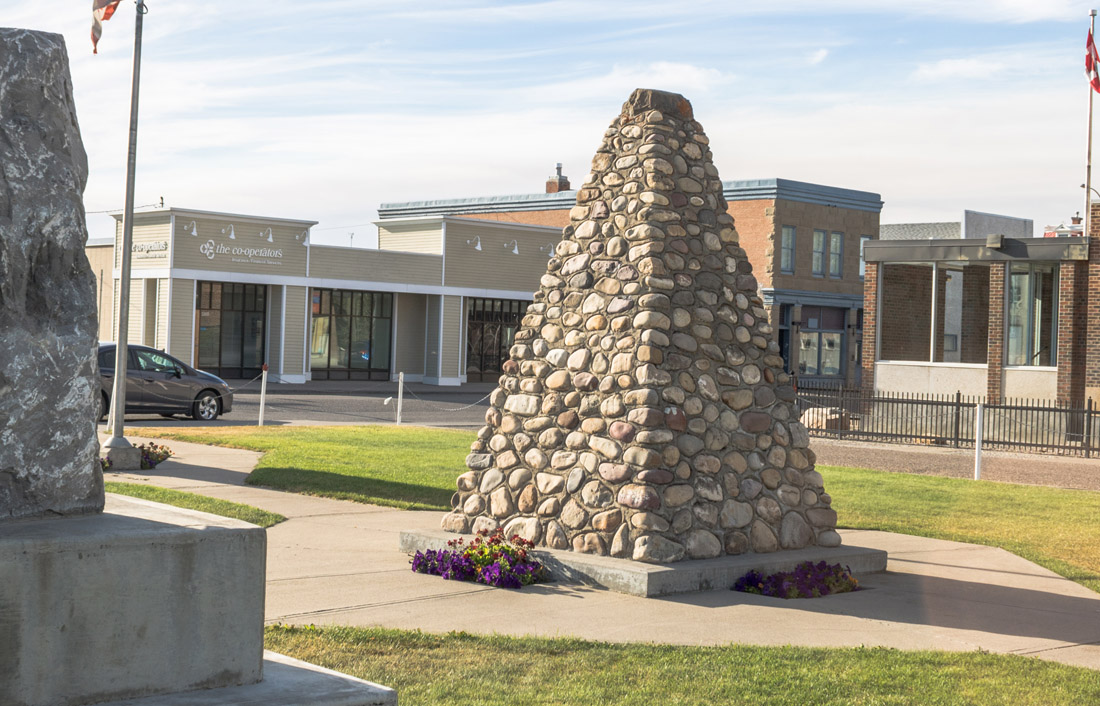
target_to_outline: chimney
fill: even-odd
[[[1078,211],[1077,214],[1071,217],[1071,225],[1081,225],[1082,219]]]
[[[546,183],[546,193],[556,193],[564,191],[569,191],[571,187],[568,178],[562,175],[562,163],[556,163],[556,175],[549,177]]]

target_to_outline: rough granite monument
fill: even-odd
[[[836,519],[794,404],[795,394],[757,290],[757,283],[723,199],[722,186],[702,126],[694,120],[691,104],[679,94],[636,89],[604,135],[567,226],[519,330],[475,444],[442,528],[461,533],[499,527],[544,546],[656,563],[840,544]]]
[[[262,528],[243,522],[104,493],[95,424],[98,387],[95,368],[96,326],[93,278],[82,248],[87,238],[81,196],[88,171],[77,124],[65,45],[60,35],[0,28],[0,413],[4,427],[0,439],[0,704],[7,706],[71,706],[125,700],[128,706],[182,706],[186,704],[339,704],[349,706],[397,703],[391,690],[263,650],[266,536]]]
[[[95,392],[99,387],[94,359],[97,331],[94,279],[83,250],[87,235],[81,198],[87,176],[87,159],[79,134],[65,48],[57,35],[5,30],[0,50],[0,349],[0,521],[42,515],[65,515],[101,511],[105,502],[95,429]]]

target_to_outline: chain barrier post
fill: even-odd
[[[974,480],[981,480],[982,451],[983,433],[984,404],[980,402],[976,404],[975,421],[975,451],[974,474]]]
[[[261,374],[262,378],[261,383],[260,402],[258,424],[261,428],[264,424],[264,419],[266,396],[266,391],[268,375],[268,363],[263,363],[261,370],[262,370]]]
[[[398,394],[396,412],[396,425],[400,425],[402,420],[403,393],[404,385],[404,373],[399,371],[398,382]]]

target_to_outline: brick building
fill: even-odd
[[[909,235],[920,232],[914,226],[924,225],[941,237],[894,239],[896,226],[883,226],[884,239],[866,246],[863,387],[880,392],[962,393],[995,401],[1012,398],[1044,399],[1079,405],[1089,398],[1100,401],[1100,245],[1096,232],[1100,222],[1100,203],[1095,203],[1092,237],[1009,237],[1003,231],[1025,236],[1031,231],[1031,222],[983,215],[959,234],[946,233],[940,224],[907,224]],[[948,331],[953,317],[957,319],[957,334]]]
[[[761,295],[777,332],[785,360],[803,385],[827,383],[858,384],[862,372],[860,336],[864,291],[861,253],[864,242],[878,238],[882,202],[879,194],[782,179],[724,181],[724,197],[760,286]],[[576,196],[558,167],[557,174],[548,179],[545,193],[383,204],[379,209],[380,227],[399,220],[447,216],[544,226],[566,227]],[[531,281],[532,291],[538,286],[537,280]],[[544,250],[549,255],[553,242]]]

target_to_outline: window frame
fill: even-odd
[[[796,254],[797,230],[795,226],[781,225],[780,260],[780,272],[783,274],[795,274],[796,266]]]
[[[826,269],[826,262],[828,243],[828,231],[821,229],[814,229],[812,239],[812,251],[811,272],[814,277],[824,277]]]
[[[843,278],[844,233],[837,231],[831,231],[829,237],[828,257],[829,263],[829,277],[837,279]]]
[[[874,237],[870,235],[860,235],[860,260],[859,275],[861,280],[865,279],[866,271],[865,250],[865,246],[868,241],[874,240]]]

